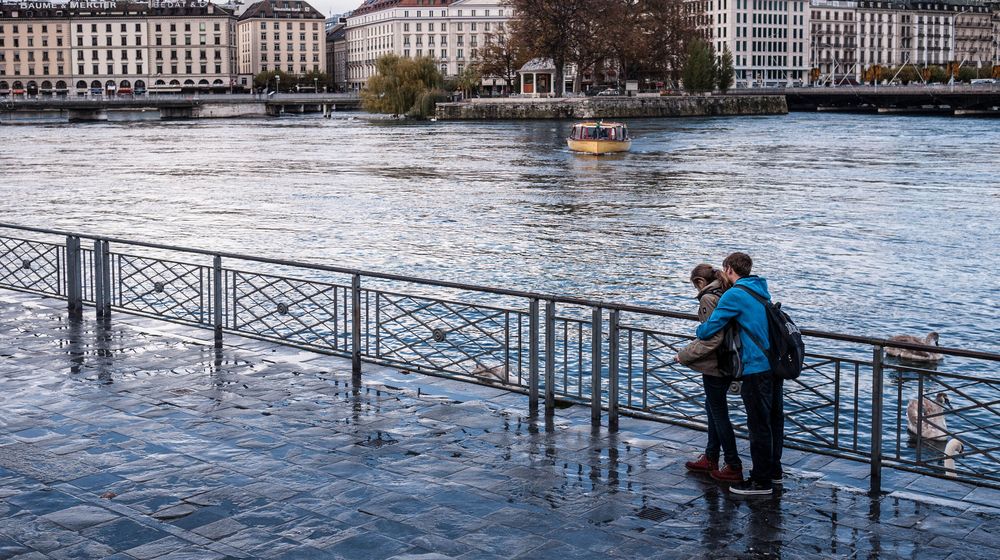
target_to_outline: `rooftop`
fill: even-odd
[[[734,499],[709,480],[684,473],[683,462],[698,452],[704,433],[662,423],[624,417],[619,433],[591,429],[587,407],[559,410],[552,421],[527,417],[527,397],[503,390],[365,365],[361,385],[353,386],[349,361],[226,333],[223,350],[214,350],[211,331],[117,313],[108,323],[96,321],[88,308],[82,321],[68,321],[64,301],[0,290],[0,391],[6,396],[0,412],[0,547],[3,558],[105,557],[119,559],[166,558],[637,558],[769,557],[802,558],[863,557],[993,558],[1000,541],[1000,492],[886,469],[883,494],[873,498],[865,493],[868,465],[803,452],[785,451],[790,476],[780,497],[743,501]]]

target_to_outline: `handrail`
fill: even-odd
[[[65,230],[36,227],[0,222],[0,228],[17,230],[50,235],[70,236],[100,241],[161,250],[175,251],[214,257],[226,258],[350,275],[356,275],[384,280],[405,282],[452,289],[539,300],[631,313],[636,313],[685,320],[697,320],[696,315],[653,308],[640,305],[628,304],[569,296],[560,296],[538,292],[490,287],[467,283],[438,280],[322,264],[254,256],[237,253],[182,247],[165,244],[130,240],[121,238],[77,233]],[[811,337],[835,341],[856,343],[875,346],[928,351],[960,357],[1000,361],[1000,353],[892,341],[884,338],[837,333],[810,329],[802,329],[802,334]]]

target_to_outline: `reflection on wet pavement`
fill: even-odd
[[[526,397],[503,390],[367,367],[361,387],[351,386],[349,361],[228,335],[225,349],[216,352],[208,342],[211,332],[119,314],[108,324],[69,321],[58,301],[4,291],[0,303],[0,558],[680,558],[828,558],[832,557],[993,558],[1000,541],[1000,493],[886,470],[886,486],[896,491],[872,500],[863,490],[868,466],[788,450],[790,476],[780,497],[735,500],[714,482],[683,473],[683,462],[695,454],[704,434],[660,423],[623,418],[621,433],[590,430],[588,408],[559,409],[553,421],[528,419]]]

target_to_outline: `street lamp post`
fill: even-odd
[[[314,94],[318,93],[318,78],[315,78],[314,76]]]
[[[276,88],[275,95],[277,96],[280,92],[280,75],[276,74],[275,76],[276,84]]]

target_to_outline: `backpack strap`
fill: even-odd
[[[745,332],[754,344],[770,359],[770,352],[764,348],[762,341],[753,333],[745,328],[737,322],[737,324],[743,332]],[[736,284],[732,287],[739,288],[753,296],[757,301],[764,305],[766,314],[766,307],[769,302],[754,291],[745,286]]]

